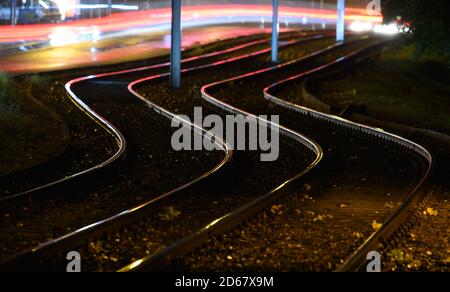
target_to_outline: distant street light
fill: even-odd
[[[278,61],[278,46],[279,28],[279,24],[278,11],[279,5],[278,0],[273,0],[273,9],[272,30],[272,62],[277,63]]]
[[[338,0],[337,9],[337,14],[336,33],[336,38],[337,42],[343,42],[345,38],[345,0]]]
[[[171,34],[171,57],[170,55],[171,63],[170,71],[171,75],[170,84],[172,88],[180,88],[181,84],[181,0],[171,0],[172,7],[172,11]]]

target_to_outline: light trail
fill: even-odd
[[[171,15],[170,8],[157,9],[117,13],[102,18],[88,19],[58,24],[18,25],[14,27],[10,25],[0,26],[0,72],[14,74],[49,71],[96,65],[114,64],[165,55],[170,47],[170,23]],[[272,5],[235,5],[218,5],[183,6],[183,33],[182,44],[184,48],[228,38],[264,33],[270,33],[270,25],[272,18]],[[336,21],[336,10],[332,9],[327,10],[280,6],[280,23],[284,24],[280,31],[289,30],[297,25],[316,23],[328,26],[331,30]],[[346,22],[348,27],[354,22],[368,22],[372,24],[381,23],[381,16],[368,15],[366,9],[347,8]]]
[[[101,38],[121,36],[154,30],[163,30],[169,28],[171,15],[169,7],[149,10],[124,12],[100,18],[80,20],[61,24],[37,24],[12,26],[8,25],[0,26],[0,44],[42,41],[48,41],[57,38],[53,44],[59,46],[87,40],[97,40]],[[222,4],[216,5],[184,6],[182,14],[183,27],[205,26],[214,24],[271,21],[272,5],[256,5]],[[301,23],[305,19],[309,22],[323,21],[334,22],[337,16],[335,10],[326,10],[280,6],[280,21],[292,23]],[[356,22],[381,23],[383,17],[379,16],[369,15],[366,9],[346,8],[346,23]],[[86,36],[95,30],[95,35],[90,39]]]

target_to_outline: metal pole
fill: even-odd
[[[170,83],[171,87],[176,88],[180,88],[181,84],[181,0],[172,0],[172,11],[171,34],[171,76]]]
[[[278,44],[279,28],[279,24],[278,11],[279,5],[278,0],[273,0],[273,10],[272,31],[272,62],[277,63],[278,61]]]
[[[111,15],[112,13],[112,0],[108,0],[108,15]]]
[[[101,18],[103,13],[102,14],[102,10],[101,8],[97,8],[97,18]],[[100,0],[97,0],[96,4],[98,5],[100,4]],[[100,5],[99,7],[101,7]]]
[[[337,14],[336,33],[336,38],[337,42],[341,42],[344,41],[345,37],[345,0],[338,0],[337,9]]]
[[[11,0],[11,25],[16,25],[17,21],[17,0]]]
[[[320,3],[320,8],[322,15],[324,12],[324,0],[321,0]],[[322,19],[322,29],[325,29],[326,28],[326,24],[324,19]]]

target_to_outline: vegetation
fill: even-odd
[[[16,172],[46,161],[64,148],[64,140],[58,137],[62,136],[65,125],[47,110],[37,101],[32,101],[27,95],[27,91],[30,86],[45,86],[45,80],[38,77],[31,77],[18,82],[12,77],[2,74],[0,80],[0,176]]]
[[[447,58],[447,62],[450,57],[450,19],[447,15],[450,7],[450,2],[447,0],[435,0],[431,1],[417,0],[383,0],[382,7],[386,22],[390,22],[397,20],[409,25],[411,29],[410,34],[412,38],[416,43],[417,54],[429,53]]]
[[[21,112],[21,107],[22,101],[16,93],[16,89],[14,85],[12,80],[7,75],[1,74],[0,77],[0,131],[4,131],[6,127],[12,126],[16,127],[20,126],[20,122],[24,122],[24,120],[20,118]],[[14,122],[12,121],[17,120]]]
[[[319,82],[313,81],[318,90],[318,97],[328,103],[342,108],[351,104],[357,104],[366,109],[367,114],[377,118],[410,125],[412,126],[426,128],[450,134],[450,71],[445,64],[429,58],[416,59],[415,54],[416,49],[414,45],[393,49],[386,49],[381,56],[351,70],[349,74],[337,74],[334,78]]]

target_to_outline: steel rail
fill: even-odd
[[[108,133],[116,142],[118,150],[113,155],[103,162],[87,169],[80,171],[56,180],[30,189],[22,192],[0,198],[0,206],[9,206],[21,200],[25,200],[31,197],[40,197],[41,192],[50,188],[64,184],[109,166],[122,157],[126,150],[126,141],[122,133],[104,118],[97,114],[90,108],[73,92],[72,87],[78,83],[93,79],[131,73],[158,69],[169,68],[171,62],[164,62],[156,64],[129,69],[85,76],[71,80],[65,86],[69,98],[72,103],[85,114]],[[234,52],[263,44],[268,41],[268,37],[265,33],[255,37],[257,38],[261,37],[262,39],[252,41],[238,45],[222,50],[205,54],[182,59],[182,64],[186,64],[192,62],[206,60],[218,56]],[[310,35],[309,33],[300,33],[286,32],[280,39],[302,37]],[[239,38],[230,40],[238,40]]]
[[[276,96],[279,89],[292,83],[308,77],[325,71],[348,62],[356,62],[363,54],[376,47],[383,44],[383,42],[377,42],[354,51],[344,56],[324,65],[276,83],[264,89],[264,97],[272,102],[310,117],[332,123],[339,127],[347,128],[360,133],[374,137],[383,141],[388,141],[416,153],[426,161],[425,172],[413,190],[399,208],[383,223],[381,228],[374,232],[337,270],[340,272],[361,270],[366,260],[367,255],[370,251],[377,250],[382,243],[390,237],[407,219],[414,209],[426,194],[426,188],[429,182],[433,166],[433,158],[429,151],[422,146],[414,142],[384,130],[358,123],[333,115],[323,113],[282,99]],[[283,68],[281,64],[278,68]]]
[[[231,148],[225,141],[218,139],[212,140],[207,131],[189,121],[173,116],[169,112],[164,112],[164,116],[176,119],[184,126],[193,128],[204,137],[211,140],[225,152],[224,158],[210,170],[198,177],[183,185],[161,195],[138,206],[125,210],[118,214],[79,229],[73,232],[56,239],[46,242],[34,248],[15,255],[0,262],[0,270],[20,269],[21,265],[37,264],[38,261],[55,253],[65,251],[68,247],[72,247],[99,236],[105,233],[114,231],[123,226],[142,219],[148,215],[149,211],[161,204],[164,200],[189,189],[196,186],[200,182],[216,173],[232,160],[233,152]],[[80,83],[83,79],[77,79]]]
[[[134,271],[151,270],[173,257],[179,255],[183,254],[199,246],[212,234],[220,234],[242,222],[260,211],[271,202],[281,195],[279,191],[285,188],[308,172],[320,161],[323,155],[319,145],[305,137],[288,129],[280,127],[280,130],[285,134],[292,137],[297,137],[297,141],[301,140],[310,149],[316,151],[316,160],[306,169],[301,173],[282,184],[271,192],[228,214],[211,222],[199,231],[177,241],[160,252],[139,260],[119,270],[120,271]],[[424,186],[431,170],[432,158],[429,152],[421,146],[413,142],[396,135],[386,132],[382,130],[351,122],[341,118],[329,115],[324,115],[330,118],[325,120],[330,121],[341,127],[349,128],[356,131],[371,135],[379,139],[384,139],[395,142],[400,145],[414,151],[424,158],[428,163],[428,168],[425,175],[413,192],[414,193]],[[273,70],[311,58],[320,56],[343,44],[338,44],[309,55],[304,58],[273,67],[237,77],[207,85],[202,88],[202,95],[204,99],[228,111],[235,113],[252,115],[244,111],[240,110],[214,98],[206,92],[210,87],[240,78],[245,78]],[[146,99],[132,88],[140,83],[160,78],[166,78],[165,74],[153,76],[135,81],[129,85],[129,90],[144,101]],[[200,66],[196,68],[184,70],[185,73],[210,68],[210,66]],[[314,113],[317,113],[321,118],[324,114],[307,109],[307,114],[315,118]],[[383,226],[378,233],[387,228],[391,219],[388,219]],[[159,112],[159,107],[153,104],[150,106]],[[347,59],[344,57],[337,60],[338,64]],[[265,97],[269,98],[268,94],[265,89]],[[223,62],[217,62],[215,65],[223,64]],[[229,60],[231,63],[235,58]],[[371,238],[376,237],[375,233]],[[357,55],[351,53],[350,56]],[[166,113],[164,109],[161,113]],[[361,49],[356,52],[365,50]]]
[[[232,157],[232,152],[230,146],[225,141],[215,139],[215,143],[220,147],[226,150],[226,156],[222,162],[209,172],[193,181],[134,208],[124,211],[119,214],[84,227],[78,230],[25,251],[0,262],[0,270],[6,270],[15,268],[20,269],[20,265],[35,263],[55,253],[65,251],[67,248],[75,246],[95,237],[114,230],[141,219],[145,217],[149,210],[163,203],[164,200],[192,187],[205,178],[215,173],[230,161]],[[75,84],[85,81],[103,77],[107,77],[148,70],[161,68],[170,64],[166,63],[164,64],[159,64],[132,69],[87,76],[72,80],[66,84],[66,89],[75,96],[75,100],[79,100],[84,105],[80,98],[72,91],[71,87]],[[169,111],[150,102],[141,96],[137,95],[133,92],[132,87],[137,83],[136,81],[128,85],[129,90],[139,98],[145,102],[149,108],[170,119],[176,119],[181,123],[192,127],[197,131],[201,131],[202,135],[210,139],[207,131],[197,125],[190,123],[190,121],[184,120]],[[316,154],[316,158],[313,164],[298,175],[301,176],[315,166],[321,159],[323,154],[320,146],[300,135],[285,129],[284,132],[293,137],[306,146]],[[222,64],[234,62],[248,58],[259,56],[270,52],[270,48],[221,61],[184,70],[184,74],[197,70],[214,67]],[[226,218],[217,219],[217,224],[210,223],[211,227],[207,228],[208,232],[226,224],[230,224],[236,219],[234,215],[229,214]],[[307,42],[331,36],[333,34],[325,34],[325,36],[319,34],[304,39],[293,41],[289,41],[280,47],[286,47],[303,42]],[[272,192],[276,193],[298,178],[286,181]],[[168,77],[169,73],[152,76],[140,80],[144,81],[152,79]],[[262,201],[267,201],[269,197],[274,197],[271,191]],[[150,260],[152,261],[157,258],[161,258],[162,252]],[[232,52],[233,48],[221,51],[224,53]],[[192,57],[187,60],[196,61],[200,57]],[[211,56],[217,55],[217,52],[206,55]],[[148,261],[142,261],[143,266]],[[240,45],[241,49],[247,47]],[[251,45],[255,45],[254,41]]]
[[[142,204],[138,206],[124,211],[119,214],[84,227],[58,238],[44,243],[34,248],[22,252],[0,261],[0,270],[20,269],[21,265],[36,263],[40,260],[59,251],[63,251],[67,248],[86,241],[94,237],[99,236],[106,232],[115,230],[131,222],[134,222],[145,217],[149,209],[153,208],[162,203],[164,200],[189,189],[205,179],[216,173],[232,160],[233,152],[230,146],[224,141],[220,139],[214,139],[214,143],[220,147],[226,154],[222,161],[211,170],[191,181],[175,189],[165,193],[156,198]],[[118,131],[118,141],[120,141],[123,148],[107,161],[111,163],[124,154],[126,142],[124,136],[112,125],[94,111],[81,100],[72,89],[73,85],[83,82],[94,79],[131,73],[168,67],[170,63],[158,64],[113,72],[91,75],[74,79],[66,83],[65,87],[72,101],[78,107],[91,117],[107,123],[107,129]],[[209,132],[202,128],[146,100],[143,100],[149,107],[165,117],[176,120],[184,126],[191,127],[196,131],[206,138],[211,140]],[[199,60],[206,60],[212,57],[236,51],[264,43],[268,40],[263,39],[251,42],[220,51],[184,59],[183,62],[187,63]]]
[[[0,198],[0,205],[11,204],[16,201],[25,197],[29,197],[49,188],[71,181],[83,176],[105,168],[111,165],[123,156],[126,150],[126,141],[123,135],[116,127],[94,111],[79,98],[74,93],[71,89],[71,86],[78,80],[72,80],[65,85],[69,100],[82,112],[90,119],[93,121],[109,135],[112,137],[116,144],[117,148],[116,152],[106,160],[89,168],[64,177],[59,179],[33,188],[10,196]]]
[[[231,161],[233,155],[233,151],[229,145],[222,139],[212,139],[208,131],[199,126],[172,113],[142,98],[148,107],[167,118],[172,120],[176,120],[186,127],[191,127],[197,132],[217,145],[225,154],[224,158],[214,168],[191,181],[175,189],[165,193],[136,207],[124,211],[116,215],[84,227],[56,239],[44,243],[32,249],[14,255],[4,260],[0,261],[0,270],[20,269],[21,265],[36,263],[40,260],[48,256],[57,252],[63,251],[67,248],[87,241],[93,237],[100,236],[104,233],[113,231],[123,226],[139,220],[146,217],[148,211],[172,196],[195,186],[202,181],[216,173]],[[167,67],[170,63],[165,63],[133,69],[87,76],[74,79],[68,82],[65,87],[75,105],[84,111],[91,117],[107,122],[104,118],[99,115],[83,102],[72,90],[72,86],[85,81],[99,78],[136,72],[144,70],[149,70]],[[235,51],[259,44],[263,43],[267,40],[261,40],[224,50],[190,58],[184,60],[185,63],[207,58]],[[115,130],[123,140],[123,149],[108,160],[108,164],[115,160],[123,154],[125,150],[125,140],[120,132],[111,124],[107,121],[108,129]]]
[[[422,146],[414,142],[397,135],[387,132],[381,129],[372,127],[347,120],[337,116],[322,113],[306,107],[298,105],[282,100],[271,94],[271,91],[282,85],[310,75],[316,73],[320,72],[361,56],[361,54],[384,43],[380,41],[356,50],[346,55],[326,64],[291,77],[279,82],[275,83],[264,89],[264,97],[269,100],[280,105],[297,111],[309,117],[329,122],[338,126],[338,127],[350,129],[363,134],[372,136],[383,141],[389,141],[414,152],[424,159],[426,163],[424,174],[400,208],[387,219],[379,230],[371,235],[364,244],[359,247],[352,256],[350,256],[336,271],[355,271],[360,269],[366,259],[367,253],[369,252],[396,230],[399,225],[406,220],[414,207],[421,199],[425,195],[423,191],[426,187],[432,170],[433,162],[433,158],[429,151]],[[327,48],[310,54],[298,59],[274,66],[213,83],[202,87],[202,94],[203,98],[212,103],[225,108],[227,104],[214,98],[206,91],[229,82],[250,78],[254,78],[261,74],[281,69],[288,66],[322,56],[333,50],[347,44],[345,43],[338,43]]]
[[[133,272],[147,270],[154,270],[168,261],[175,256],[179,256],[188,252],[203,244],[212,234],[220,234],[252,217],[281,196],[292,184],[311,171],[322,160],[323,154],[322,148],[314,141],[292,130],[233,107],[215,99],[204,92],[206,86],[201,88],[201,93],[204,98],[223,109],[234,114],[239,114],[252,117],[262,122],[270,125],[279,129],[280,133],[296,141],[313,152],[315,156],[314,160],[301,172],[285,181],[270,191],[239,208],[219,218],[214,219],[208,224],[199,230],[176,241],[162,250],[144,258],[138,260],[120,269],[119,272]],[[208,65],[183,70],[182,73],[187,73],[212,68],[222,64],[226,64],[268,53],[270,53],[271,48],[257,52],[245,55],[218,62]],[[149,101],[134,89],[138,84],[157,79],[168,78],[168,73],[139,79],[129,84],[129,91],[141,99],[150,103],[159,113],[162,108]],[[327,38],[323,36],[303,40],[304,42],[316,39]],[[294,42],[282,46],[288,46],[299,42]],[[162,110],[163,114],[168,111]]]

